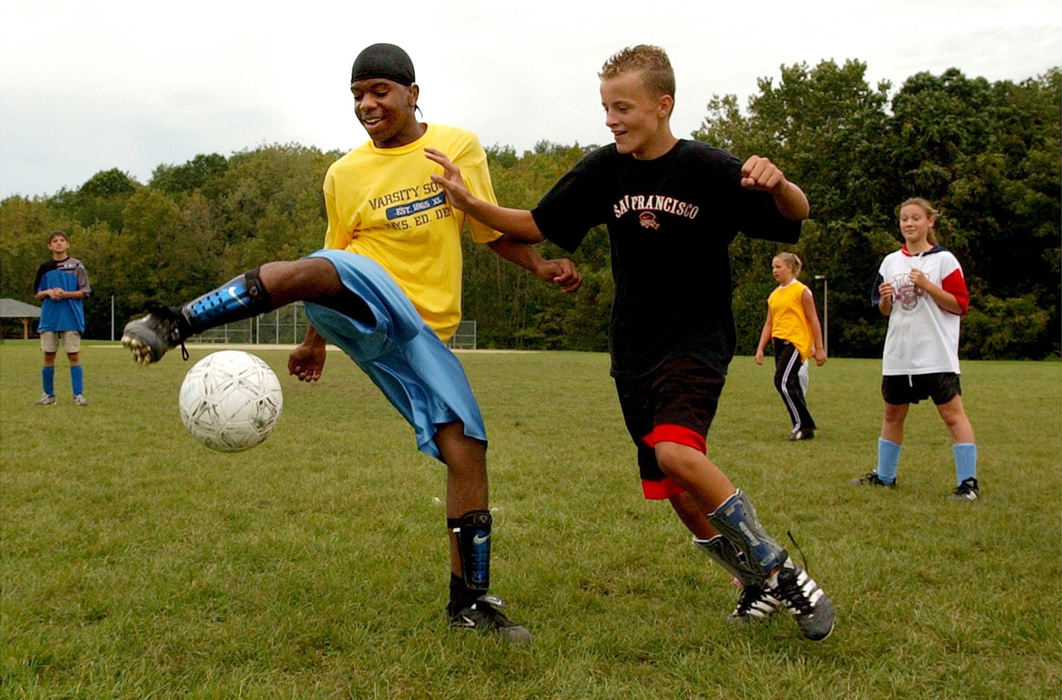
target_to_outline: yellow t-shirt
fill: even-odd
[[[379,149],[369,141],[337,160],[328,170],[323,185],[328,221],[324,249],[344,249],[373,259],[387,271],[408,296],[422,318],[445,343],[456,331],[461,315],[462,261],[460,235],[467,217],[449,204],[444,191],[429,179],[432,173],[442,174],[442,168],[426,158],[423,149],[429,145],[443,152],[460,168],[465,184],[474,196],[496,204],[484,151],[474,133],[453,127],[429,124],[423,136],[414,142],[398,148]],[[500,234],[473,219],[467,219],[475,241],[485,243],[499,238]]]
[[[777,288],[769,295],[768,304],[772,317],[771,337],[787,340],[795,346],[803,359],[807,359],[811,354],[814,340],[810,323],[805,313],[802,302],[802,295],[808,287],[797,280],[793,280],[790,284]]]

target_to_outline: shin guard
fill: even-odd
[[[773,539],[769,537],[758,520],[754,509],[746,496],[740,489],[721,504],[708,518],[712,525],[743,554],[748,564],[753,570],[757,570],[762,579],[768,577],[785,562],[789,555]]]
[[[485,592],[489,589],[490,544],[492,517],[489,511],[472,511],[459,518],[447,520],[448,528],[456,534],[463,578],[465,585],[470,591]]]
[[[744,586],[762,586],[764,580],[762,573],[750,566],[741,550],[724,536],[718,535],[705,541],[694,536],[693,541],[695,545],[702,549],[717,563]]]
[[[247,319],[272,310],[272,301],[269,294],[262,285],[259,275],[259,268],[255,268],[231,280],[224,285],[182,306],[180,312],[189,325],[191,334],[199,333],[206,329],[227,323]]]

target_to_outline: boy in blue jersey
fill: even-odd
[[[78,406],[87,406],[83,391],[83,372],[80,356],[80,340],[85,328],[83,301],[91,292],[86,268],[81,261],[68,255],[70,244],[67,235],[61,231],[54,231],[49,238],[48,247],[52,257],[38,268],[34,284],[35,297],[42,305],[38,330],[44,358],[41,376],[43,393],[37,404],[50,405],[55,403],[54,379],[56,355],[61,344],[68,357],[74,404]]]

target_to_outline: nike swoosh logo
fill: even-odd
[[[489,542],[490,535],[481,536],[477,535],[473,537],[473,544],[480,545]]]
[[[227,291],[231,298],[235,300],[242,306],[248,306],[239,296],[237,292],[237,287],[233,285],[227,288],[226,292]]]

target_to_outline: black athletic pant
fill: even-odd
[[[794,430],[815,430],[815,423],[807,407],[805,395],[799,376],[803,361],[797,348],[787,340],[773,338],[776,369],[774,380],[777,389],[789,414]]]

